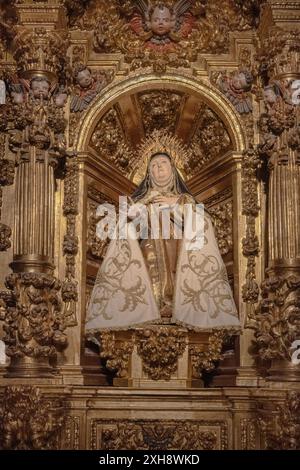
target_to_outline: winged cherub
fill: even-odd
[[[165,52],[169,52],[175,49],[178,42],[188,36],[191,32],[194,26],[196,18],[194,14],[190,11],[194,2],[191,0],[178,0],[173,6],[169,0],[161,1],[136,0],[136,10],[130,22],[131,28],[140,38],[144,40],[147,47],[153,50],[159,50]]]

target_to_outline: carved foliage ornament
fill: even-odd
[[[181,113],[184,107],[185,97],[170,90],[157,90],[139,94],[137,101],[141,115],[144,131],[147,138],[141,142],[141,149],[136,150],[131,144],[131,140],[122,120],[118,107],[111,108],[103,117],[95,129],[91,139],[91,145],[103,159],[107,160],[117,166],[117,168],[137,183],[141,180],[149,153],[149,145],[153,151],[166,151],[168,146],[171,153],[184,177],[187,176],[192,177],[203,165],[233,149],[232,141],[222,120],[209,108],[201,102],[188,144],[184,145],[183,141],[176,135],[177,124],[181,117]]]
[[[290,275],[286,277],[277,275],[271,272],[262,285],[262,300],[256,318],[256,328],[255,335],[260,357],[265,360],[276,359],[286,359],[290,361],[293,351],[291,344],[295,341],[300,339],[300,325],[299,321],[300,313],[300,277]]]
[[[256,58],[258,70],[264,79],[266,75],[270,77],[289,72],[293,73],[298,72],[299,68],[297,53],[299,54],[300,50],[300,45],[299,30],[291,30],[287,31],[277,26],[269,29],[269,35],[258,45],[257,50],[258,50]]]
[[[61,349],[67,345],[67,338],[64,332],[65,326],[61,309],[61,302],[59,293],[60,287],[60,282],[50,275],[31,273],[10,274],[6,280],[6,287],[10,290],[0,292],[0,295],[7,308],[1,310],[2,315],[4,335],[3,339],[6,344],[6,352],[8,356],[15,357],[22,357],[26,356],[36,358],[56,356],[56,349]]]
[[[139,101],[145,133],[147,135],[154,131],[156,129],[164,129],[169,132],[174,132],[178,115],[182,101],[182,97],[180,94],[168,91],[164,91],[158,90],[140,94]]]
[[[209,108],[205,105],[201,103],[198,114],[196,119],[197,123],[196,128],[190,142],[190,155],[188,159],[185,163],[185,170],[188,175],[193,176],[202,167],[206,164],[219,156],[224,154],[233,148],[231,139],[225,126],[221,119]]]
[[[124,378],[128,376],[129,359],[133,350],[133,341],[116,341],[114,332],[103,332],[99,335],[100,353],[100,357],[106,359],[106,367],[108,370],[115,371],[117,377]]]
[[[94,49],[98,52],[120,52],[124,53],[126,61],[131,64],[132,69],[153,65],[156,72],[164,72],[167,66],[175,67],[180,66],[189,67],[191,62],[195,61],[199,52],[218,53],[227,51],[229,47],[229,31],[249,29],[253,27],[253,18],[257,13],[255,6],[259,10],[259,1],[253,2],[248,2],[246,7],[232,0],[225,0],[221,6],[212,0],[173,0],[154,1],[142,0],[128,0],[120,1],[114,0],[110,2],[99,2],[95,6],[92,2],[83,15],[78,14],[73,24],[84,30],[94,30]]]
[[[147,421],[139,420],[139,422],[126,421],[124,422],[103,424],[101,444],[101,449],[108,450],[159,450],[163,449],[170,450],[174,449],[179,450],[215,450],[219,447],[227,446],[223,435],[223,442],[219,443],[218,438],[219,429],[221,423],[209,422],[186,422],[171,420],[167,421],[163,420],[159,421]],[[94,440],[91,443],[93,449],[99,448]],[[95,421],[92,426],[97,426]]]
[[[32,30],[21,28],[19,29],[13,44],[14,57],[18,65],[19,72],[23,74],[33,73],[38,70],[42,70],[49,73],[53,78],[63,73],[67,58],[66,52],[69,45],[65,31],[50,31],[43,27],[39,27]]]
[[[14,162],[8,160],[3,158],[5,146],[5,138],[4,134],[0,134],[0,195],[0,220],[1,222],[2,202],[2,186],[5,186],[13,184],[14,178],[14,172],[15,166]],[[10,238],[12,233],[11,228],[4,224],[0,222],[0,252],[5,251],[10,248],[11,244]]]
[[[289,392],[283,404],[277,405],[275,418],[270,417],[270,410],[264,410],[263,404],[259,410],[259,425],[265,438],[265,445],[268,450],[298,450],[300,446],[300,394],[297,392]],[[265,417],[267,413],[269,416]]]
[[[2,1],[0,5],[0,60],[4,54],[5,50],[7,50],[13,38],[16,33],[16,25],[18,21],[18,18],[15,6],[15,0],[8,1]]]
[[[2,404],[0,411],[0,448],[8,450],[26,450],[59,449],[59,434],[64,424],[66,410],[61,400],[50,400],[43,397],[41,391],[37,387],[15,386],[9,386],[4,389]]]
[[[177,371],[178,360],[185,351],[187,346],[188,334],[187,330],[181,330],[177,327],[173,326],[162,326],[156,325],[148,328],[122,331],[105,331],[100,334],[96,333],[99,337],[100,357],[106,360],[106,369],[116,372],[117,377],[127,378],[129,374],[129,370],[132,352],[136,344],[138,356],[142,359],[143,370],[151,380],[171,380],[172,374]],[[189,345],[189,352],[193,369],[193,377],[198,379],[201,375],[203,370],[209,371],[213,370],[216,364],[222,357],[222,347],[225,341],[236,332],[220,330],[210,334],[208,338],[208,343],[200,346]]]
[[[11,78],[9,85],[10,94],[9,99],[9,105],[6,110],[6,119],[9,124],[10,131],[9,136],[9,146],[11,151],[17,155],[17,162],[30,160],[30,147],[36,147],[37,161],[45,161],[45,151],[47,151],[50,165],[56,168],[59,157],[67,155],[66,146],[64,133],[67,125],[64,115],[63,107],[67,98],[67,93],[62,89],[58,87],[56,81],[51,81],[46,74],[36,74],[29,80],[21,79],[17,77]]]
[[[242,188],[243,200],[243,213],[246,217],[246,225],[247,223],[246,236],[242,241],[243,249],[243,254],[247,259],[246,282],[243,287],[243,301],[250,304],[254,304],[258,301],[259,289],[256,279],[255,264],[256,266],[256,258],[259,253],[259,243],[255,227],[255,221],[260,209],[258,203],[258,193],[257,184],[258,186],[257,174],[258,170],[261,166],[261,161],[257,151],[251,148],[243,154],[242,180],[243,184]]]
[[[196,346],[190,348],[190,352],[193,371],[193,377],[197,378],[201,377],[203,370],[207,371],[211,371],[215,368],[216,362],[222,359],[222,349],[224,341],[229,333],[221,330],[210,335],[209,339],[209,343],[208,350],[204,351],[200,348]]]
[[[137,331],[136,336],[137,350],[139,355],[142,359],[143,365],[143,369],[152,380],[170,380],[171,376],[176,370],[179,357],[183,354],[186,348],[186,334],[175,327],[173,328],[165,328],[162,327],[154,329],[146,329]]]
[[[91,144],[93,148],[95,148],[101,157],[116,165],[120,171],[127,174],[130,173],[134,159],[134,155],[129,145],[125,135],[116,109],[112,108],[106,113],[97,126],[91,138]]]
[[[79,169],[77,160],[75,159],[68,159],[66,167],[66,173],[64,183],[64,199],[63,212],[67,222],[66,232],[63,243],[63,251],[66,261],[65,279],[62,285],[62,298],[65,304],[65,320],[67,326],[77,326],[76,309],[76,304],[78,300],[78,289],[75,270],[76,262],[76,256],[78,252],[78,246],[79,242],[76,233],[76,217],[78,213],[79,183]]]

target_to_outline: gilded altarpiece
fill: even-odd
[[[5,347],[0,366],[0,448],[9,449],[243,449],[294,449],[300,447],[300,371],[296,353],[300,342],[299,318],[300,274],[299,209],[300,93],[299,39],[300,1],[227,0],[219,1],[168,0],[157,2],[130,0],[84,0],[12,1],[0,3],[0,328],[0,339]],[[175,140],[183,151],[176,164],[195,199],[204,203],[212,218],[218,246],[224,261],[241,322],[241,334],[225,338],[215,335],[197,355],[193,344],[186,353],[184,332],[172,328],[151,333],[148,344],[142,331],[119,342],[111,335],[104,336],[102,353],[86,340],[84,327],[88,301],[108,244],[97,238],[98,206],[105,202],[118,207],[118,196],[132,194],[145,170],[142,142],[151,135]],[[187,388],[166,385],[189,354],[191,367],[205,372]],[[143,373],[157,384],[153,387],[128,387],[128,364],[135,356],[143,365]],[[165,346],[168,364],[150,361],[147,344],[155,355],[161,342]]]

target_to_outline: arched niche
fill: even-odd
[[[242,155],[247,145],[241,117],[221,92],[208,82],[190,76],[171,73],[162,76],[147,74],[131,76],[113,83],[98,97],[79,123],[73,146],[78,153],[83,169],[81,177],[84,197],[82,208],[82,249],[82,271],[86,284],[82,305],[87,305],[101,259],[101,244],[96,236],[96,209],[98,204],[105,201],[117,203],[119,194],[129,194],[134,187],[131,175],[126,166],[120,167],[118,158],[123,158],[123,152],[112,161],[109,149],[102,151],[97,146],[97,141],[107,132],[106,128],[101,129],[101,124],[112,111],[119,116],[120,124],[110,123],[112,133],[120,125],[127,141],[134,155],[141,139],[147,135],[146,125],[138,101],[143,96],[149,96],[149,113],[156,105],[151,106],[151,98],[157,93],[164,94],[161,103],[168,103],[168,94],[182,98],[172,108],[176,112],[188,104],[184,122],[178,132],[178,122],[174,133],[184,140],[184,132],[188,132],[188,126],[193,127],[197,112],[204,115],[208,113],[211,118],[227,135],[230,143],[229,147],[217,154],[211,153],[210,157],[192,171],[187,172],[186,180],[192,192],[198,200],[205,203],[211,214],[215,224],[219,246],[225,262],[237,305],[242,318],[242,286],[245,273],[245,265],[241,250],[245,230],[241,204],[241,165]],[[238,365],[238,351],[235,347],[234,365]],[[123,143],[117,139],[114,148]],[[200,139],[205,129],[200,129]],[[84,323],[85,310],[81,316]],[[191,145],[191,141],[185,141],[186,145]],[[212,137],[212,146],[216,143]],[[122,108],[119,113],[118,107]]]

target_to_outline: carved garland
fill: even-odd
[[[2,204],[2,197],[3,195],[2,190],[2,186],[12,185],[14,180],[14,162],[8,160],[4,158],[5,153],[5,149],[6,137],[4,133],[0,133],[0,252],[8,250],[11,246],[11,240],[10,242],[11,232],[11,228],[1,222]]]
[[[78,246],[79,242],[76,233],[76,217],[78,213],[79,181],[79,166],[76,159],[68,159],[66,167],[66,176],[64,182],[64,199],[63,212],[67,222],[67,226],[63,244],[63,252],[66,259],[66,264],[65,279],[62,286],[62,297],[65,304],[65,310],[66,326],[77,326],[76,308],[76,304],[78,300],[78,286],[75,273],[76,256],[78,252]]]
[[[255,222],[260,210],[258,202],[258,194],[257,171],[261,165],[261,161],[256,150],[249,148],[244,154],[243,160],[242,177],[243,185],[242,189],[243,199],[243,213],[246,217],[246,237],[242,240],[243,250],[243,254],[247,259],[246,283],[244,284],[242,289],[243,301],[248,305],[252,306],[257,303],[259,295],[259,287],[257,282],[255,269],[256,265],[256,258],[259,254],[259,243],[255,227]],[[252,307],[247,317],[249,325],[256,322],[256,320],[253,309]]]

